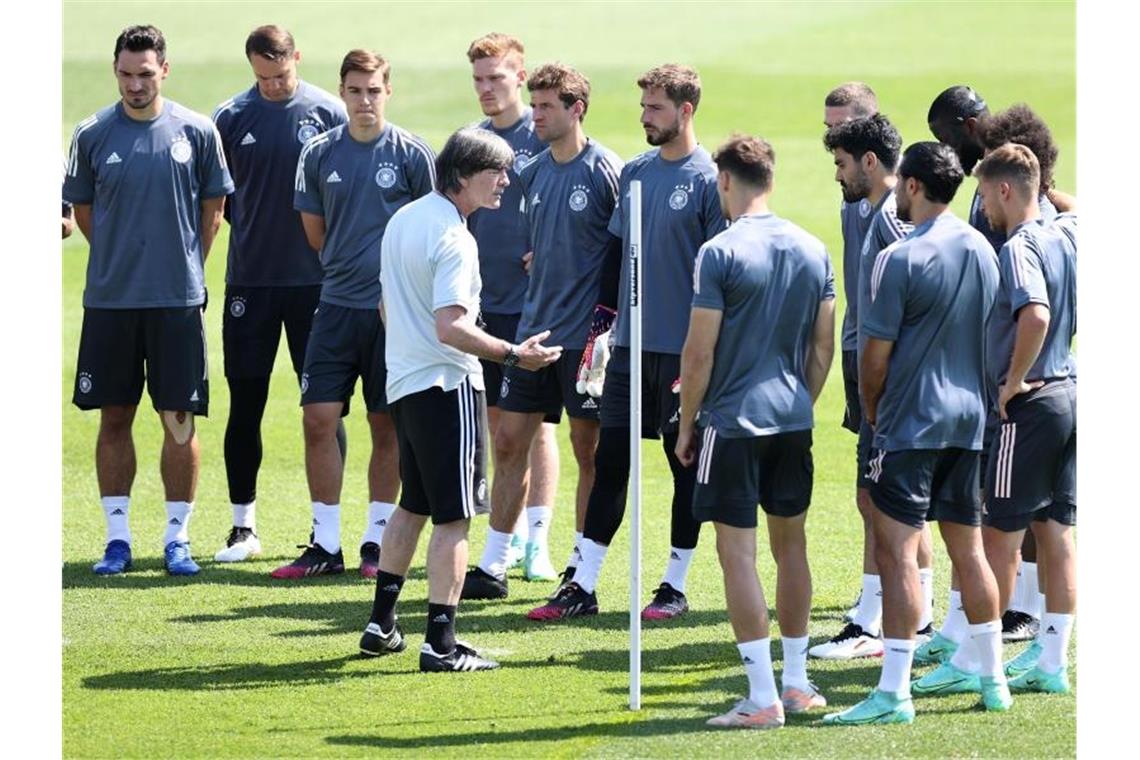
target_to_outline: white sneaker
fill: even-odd
[[[882,639],[870,634],[854,623],[849,623],[834,637],[828,641],[814,646],[809,649],[810,656],[822,659],[843,660],[867,657],[881,657],[884,651]]]
[[[232,528],[226,543],[226,547],[217,552],[214,557],[216,562],[239,562],[261,554],[261,546],[258,538],[250,528],[241,528],[236,526]]]
[[[524,562],[524,575],[527,581],[534,581],[538,580],[547,581],[556,579],[558,575],[549,558],[546,547],[527,543]]]

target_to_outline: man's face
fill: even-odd
[[[896,191],[897,217],[900,221],[907,222],[912,222],[911,209],[911,205],[912,194],[919,184],[912,178],[904,178],[900,176]]]
[[[473,62],[473,83],[483,114],[489,117],[495,117],[520,101],[520,89],[525,80],[525,71],[517,55],[508,54],[504,56],[482,58]]]
[[[463,180],[466,184],[466,188],[471,198],[479,207],[494,209],[499,208],[503,193],[509,184],[509,178],[507,169],[488,169],[477,173]]]
[[[837,148],[834,152],[834,163],[836,167],[835,179],[840,184],[844,201],[848,203],[853,203],[868,197],[871,187],[870,179],[865,172],[860,162],[851,154],[841,148]]]
[[[136,110],[147,109],[160,93],[162,82],[168,74],[169,67],[167,62],[159,63],[156,52],[152,50],[134,52],[124,49],[119,54],[114,64],[114,71],[117,79],[119,91],[124,103],[129,107]]]
[[[934,120],[928,124],[930,130],[935,139],[951,147],[958,156],[965,173],[969,174],[973,167],[983,157],[983,149],[979,146],[971,128],[977,121],[971,118],[962,123],[952,118]]]
[[[981,180],[978,184],[978,189],[982,204],[982,210],[991,228],[997,231],[1007,231],[1008,222],[1002,206],[1002,187],[1003,183],[991,180]],[[1008,183],[1005,187],[1008,195]]]
[[[359,128],[375,127],[382,121],[387,100],[391,94],[391,86],[383,81],[383,73],[379,71],[369,73],[350,70],[345,76],[340,86],[340,96],[344,100],[349,116],[350,124]]]
[[[572,131],[574,125],[578,120],[577,109],[573,107],[568,108],[563,104],[555,90],[538,90],[531,93],[531,104],[533,111],[533,119],[536,131],[541,140],[548,143],[556,141],[564,137]]]
[[[824,122],[826,127],[829,128],[841,123],[852,120],[855,116],[850,105],[842,106],[825,106],[824,115]]]
[[[295,51],[293,55],[272,60],[257,54],[250,55],[249,61],[255,76],[260,95],[267,100],[277,102],[288,100],[295,92],[298,82],[296,66],[300,58],[299,52]]]
[[[668,98],[663,88],[651,87],[642,91],[641,103],[641,120],[648,144],[655,146],[665,145],[677,137],[681,131],[681,109]]]

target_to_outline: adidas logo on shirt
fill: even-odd
[[[106,159],[105,163],[106,165],[117,164],[121,163],[122,159],[118,156],[117,152],[112,152],[112,154]]]
[[[251,133],[247,132],[243,138],[240,143],[241,146],[251,145],[256,143],[256,139],[254,137]]]
[[[342,181],[338,174],[335,170],[326,178],[326,183],[339,183]]]
[[[446,623],[450,622],[450,618],[445,614],[441,614],[433,618],[432,622],[439,623]]]

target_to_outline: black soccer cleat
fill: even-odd
[[[526,614],[528,619],[539,621],[552,621],[572,617],[598,614],[599,609],[595,592],[587,592],[579,585],[572,581],[561,588],[555,598],[546,604],[531,610]]]
[[[359,571],[361,576],[367,579],[375,579],[379,571],[380,546],[375,542],[368,541],[361,545],[360,550],[360,564]]]
[[[559,583],[555,590],[545,598],[551,601],[558,597],[565,587],[569,585],[573,580],[576,570],[576,566],[567,566],[562,572],[559,577]]]
[[[1027,613],[1020,611],[1009,609],[1002,616],[1002,642],[1015,642],[1032,640],[1036,636],[1039,626],[1039,621]]]
[[[668,583],[662,582],[654,593],[654,598],[642,611],[641,616],[642,620],[663,620],[672,619],[686,613],[689,609],[686,596]]]
[[[464,642],[457,640],[455,648],[451,652],[444,654],[437,653],[426,641],[421,647],[420,654],[420,672],[469,672],[495,669],[499,668],[499,663],[483,657],[472,647]]]
[[[306,546],[298,546],[305,549],[299,558],[270,572],[271,577],[282,579],[298,579],[320,575],[335,574],[340,574],[344,572],[344,564],[343,553],[340,549],[334,554],[327,551],[318,544],[314,543]]]
[[[370,622],[366,628],[360,640],[360,650],[362,654],[369,656],[377,656],[404,651],[406,647],[406,641],[402,631],[398,624],[393,624],[393,629],[387,632],[383,632],[379,624]]]
[[[468,570],[465,577],[460,599],[500,599],[509,596],[506,578],[500,579],[488,573],[477,566]]]

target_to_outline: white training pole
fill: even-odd
[[[630,281],[630,461],[629,495],[630,507],[630,687],[629,702],[631,710],[641,710],[641,599],[640,594],[641,572],[641,445],[640,437],[642,412],[642,322],[641,307],[642,285],[642,214],[641,181],[633,180],[630,184],[630,244],[628,253]]]

